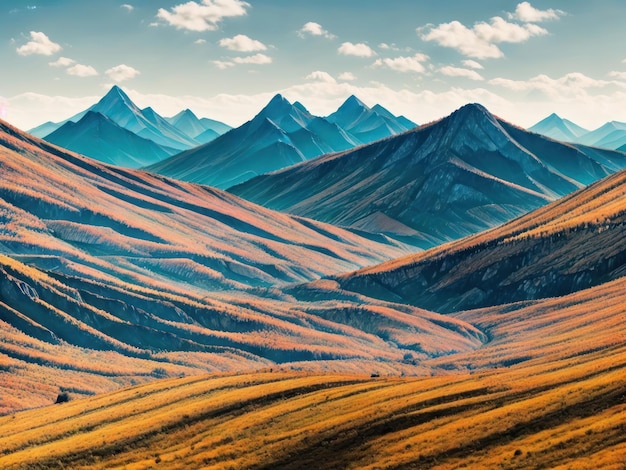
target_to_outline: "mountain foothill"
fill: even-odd
[[[422,126],[351,96],[328,117],[313,116],[302,104],[277,95],[254,117],[236,129],[186,110],[166,119],[151,108],[139,108],[116,86],[95,105],[62,123],[47,123],[27,133],[0,120],[0,462],[1,468],[150,468],[306,468],[442,468],[621,468],[626,450],[626,329],[626,152],[618,121],[591,132],[554,114],[527,130],[499,118],[479,104],[467,104],[444,118]]]

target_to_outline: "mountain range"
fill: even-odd
[[[404,354],[427,357],[478,347],[485,337],[469,324],[411,307],[397,306],[387,302],[349,299],[299,304],[280,292],[279,286],[312,280],[384,261],[408,253],[407,247],[385,238],[362,235],[315,221],[273,212],[221,191],[134,170],[114,167],[68,152],[0,122],[0,289],[1,353],[19,361],[24,370],[10,384],[38,382],[42,360],[48,368],[70,363],[67,373],[54,372],[74,382],[74,389],[88,394],[152,375],[153,368],[189,373],[311,361],[314,368],[330,367],[347,371],[373,366],[399,371],[415,367],[401,362]],[[111,353],[117,363],[127,361],[133,373],[110,364]],[[38,390],[26,393],[38,404]],[[91,384],[92,374],[106,377]],[[55,357],[46,363],[41,357]]]
[[[352,95],[337,111],[326,118],[314,116],[299,102],[291,103],[279,93],[250,121],[204,145],[182,153],[145,168],[150,171],[181,180],[205,184],[224,189],[245,181],[257,175],[281,169],[320,155],[346,150],[414,128],[414,123],[403,117],[396,117],[380,105],[370,108]]]
[[[260,176],[229,189],[234,194],[270,208],[368,232],[387,234],[423,248],[427,248],[495,226],[543,205],[597,180],[626,166],[626,154],[574,144],[565,144],[525,131],[494,116],[480,105],[471,104],[463,107],[444,119],[380,141],[348,151],[319,157],[273,173]]]
[[[587,130],[568,120],[564,119],[554,113],[531,127],[527,130],[561,141],[576,143],[603,148],[623,150],[626,146],[626,123],[615,121],[608,122],[600,127],[592,131]]]
[[[114,85],[101,100],[86,110],[61,123],[46,123],[30,131],[32,135],[44,138],[48,141],[65,148],[91,157],[104,162],[132,168],[136,168],[158,162],[181,151],[197,146],[212,139],[229,130],[230,126],[207,118],[199,119],[188,109],[171,118],[163,118],[151,108],[140,109],[120,87]]]
[[[0,468],[114,468],[131,467],[200,468],[355,468],[622,468],[626,440],[626,332],[626,169],[626,154],[578,144],[565,144],[512,125],[472,103],[439,121],[353,149],[318,157],[234,187],[231,192],[91,160],[0,123]],[[259,121],[264,136],[268,128],[283,141],[312,134],[312,123],[339,131],[337,138],[378,132],[368,112],[357,112],[358,100],[350,98],[332,118],[316,121],[301,104],[275,97],[270,107],[287,111]],[[240,191],[253,200],[256,193],[291,212],[326,217],[344,228],[296,215],[277,212],[237,197]],[[131,136],[110,130],[112,119],[94,110],[81,117],[128,145],[139,145]],[[175,119],[190,132],[200,131],[185,111]],[[168,129],[149,109],[141,111],[155,129]],[[397,240],[403,238],[413,243],[438,246],[419,252]],[[492,228],[443,244],[439,243],[486,227]],[[561,131],[579,132],[570,124]]]
[[[343,289],[447,313],[566,295],[618,279],[626,275],[626,203],[623,198],[626,191],[626,171],[623,170],[570,195],[497,228],[421,253],[336,278],[338,284]]]

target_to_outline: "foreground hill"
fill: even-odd
[[[344,289],[365,292],[369,295],[409,303],[440,312],[448,312],[525,300],[563,295],[618,278],[626,274],[626,171],[621,171],[582,190],[498,228],[421,253],[341,277],[337,280]]]
[[[431,360],[454,370],[454,374],[415,378],[293,374],[280,371],[238,375],[168,380],[47,408],[0,418],[0,467],[5,468],[121,467],[144,468],[256,468],[279,469],[324,468],[394,469],[417,468],[573,468],[622,469],[626,452],[626,351],[623,318],[626,313],[626,286],[622,280],[562,298],[522,305],[516,304],[461,315],[478,323],[489,332],[493,340],[478,351]]]
[[[626,166],[626,154],[581,146],[563,144],[525,131],[495,117],[480,105],[471,104],[465,106],[441,121],[353,150],[338,154],[323,156],[287,169],[261,176],[229,189],[232,193],[270,208],[371,232],[381,232],[408,239],[421,247],[429,247],[495,226],[543,205]]]
[[[112,167],[57,148],[0,122],[0,360],[0,411],[49,403],[62,387],[85,395],[160,376],[195,374],[203,371],[252,369],[278,363],[289,363],[315,370],[383,370],[412,373],[422,370],[404,359],[408,354],[420,359],[478,347],[486,337],[467,323],[415,308],[357,298],[302,304],[275,289],[288,283],[302,282],[384,261],[405,253],[404,248],[383,238],[373,240],[317,222],[273,212],[218,190],[172,180],[138,171]]]

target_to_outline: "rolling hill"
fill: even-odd
[[[394,469],[417,468],[622,468],[626,451],[626,411],[623,398],[626,391],[626,348],[624,344],[625,286],[622,280],[565,297],[523,305],[517,304],[461,314],[490,332],[491,341],[478,351],[430,360],[454,372],[427,377],[391,377],[371,378],[363,375],[307,374],[270,370],[248,374],[170,379],[63,404],[1,417],[0,466],[9,469],[30,467],[149,468],[256,468],[271,469],[328,468],[375,468]]]
[[[258,177],[229,189],[234,194],[270,208],[368,232],[382,232],[424,248],[469,235],[505,222],[567,194],[626,166],[626,154],[561,143],[523,130],[497,118],[480,105],[469,104],[438,122],[346,152],[320,157],[280,171]]]
[[[377,263],[406,253],[405,247],[384,238],[373,239],[318,222],[273,212],[221,191],[134,170],[112,167],[63,150],[0,122],[0,349],[0,410],[37,406],[47,402],[50,391],[64,387],[80,394],[90,394],[160,377],[220,370],[248,370],[275,364],[288,364],[309,369],[345,371],[382,370],[416,374],[421,368],[403,359],[409,354],[421,359],[478,347],[486,337],[467,323],[419,309],[352,296],[316,303],[300,303],[278,289],[293,282],[299,283]]]

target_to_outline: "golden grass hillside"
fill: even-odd
[[[626,464],[626,281],[622,280],[561,298],[458,314],[478,321],[491,335],[491,341],[475,352],[431,360],[452,370],[446,374],[418,378],[325,374],[299,374],[277,370],[249,374],[171,379],[0,418],[0,468],[179,468],[183,469],[206,468],[355,468],[425,468],[442,469],[465,468],[593,468],[622,469]]]

